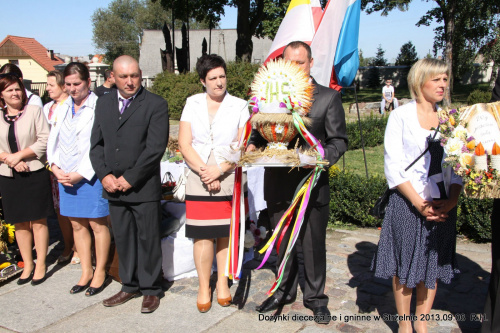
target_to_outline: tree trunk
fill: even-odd
[[[250,28],[249,16],[250,16],[250,0],[243,0],[238,2],[237,27],[236,56],[237,60],[245,61],[246,62],[250,62],[252,57],[253,48],[253,44],[251,39],[253,34]]]
[[[446,40],[445,59],[449,69],[450,75],[449,79],[448,92],[443,102],[446,107],[451,107],[451,95],[453,91],[454,78],[453,67],[453,37],[455,26],[455,22],[456,0],[449,0],[448,11],[444,13],[443,18],[444,16],[445,36]]]

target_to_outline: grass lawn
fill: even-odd
[[[357,150],[347,151],[344,155],[344,157],[339,160],[336,165],[338,167],[342,170],[344,167],[344,160],[345,162],[345,169],[358,175],[362,176],[366,176],[365,167],[362,148]],[[365,148],[365,150],[368,168],[368,172],[370,176],[374,175],[378,175],[384,177],[384,149],[383,144],[375,147]]]

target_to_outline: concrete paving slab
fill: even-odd
[[[211,310],[204,314],[198,312],[195,302],[180,295],[167,293],[165,297],[161,299],[160,307],[154,313],[148,314],[140,313],[142,297],[135,298],[122,305],[108,308],[98,304],[89,307],[45,329],[51,332],[67,332],[68,328],[72,326],[71,333],[96,332],[167,332],[179,333],[194,332],[202,332],[226,318],[230,318],[232,313],[238,310],[233,307],[222,308],[214,302]]]
[[[305,324],[301,322],[294,322],[288,314],[283,314],[275,317],[270,314],[260,314],[256,313],[252,314],[246,314],[239,312],[234,313],[206,331],[207,333],[232,332],[230,331],[239,332],[291,332],[297,332],[301,330]]]

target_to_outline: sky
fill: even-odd
[[[83,56],[98,53],[92,42],[92,30],[91,15],[99,8],[107,7],[112,0],[63,1],[59,0],[19,0],[15,3],[22,12],[22,15],[2,15],[2,27],[0,31],[0,38],[10,35],[34,38],[48,49],[52,49],[56,53],[74,56]],[[359,45],[364,57],[374,57],[379,44],[385,51],[385,58],[390,62],[394,62],[403,44],[411,40],[415,46],[419,57],[425,57],[432,48],[434,35],[433,27],[415,27],[416,23],[425,12],[434,6],[435,1],[414,0],[406,13],[395,10],[384,18],[378,13],[369,14],[361,13]],[[225,16],[221,21],[221,28],[227,29],[236,28],[236,8],[226,7]],[[1,4],[7,4],[7,0],[0,0]]]

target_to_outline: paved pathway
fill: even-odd
[[[330,297],[329,308],[336,318],[328,325],[318,325],[308,319],[312,312],[302,306],[300,291],[298,301],[281,309],[279,317],[263,316],[254,311],[255,306],[266,298],[265,293],[272,284],[274,275],[270,268],[254,271],[255,261],[248,263],[241,281],[230,288],[236,304],[223,309],[216,302],[208,313],[202,315],[196,310],[197,280],[193,278],[164,284],[166,292],[159,309],[152,314],[140,314],[141,298],[134,299],[123,305],[113,308],[102,307],[101,301],[119,291],[120,285],[115,281],[99,295],[87,298],[83,294],[69,295],[69,289],[79,278],[79,266],[58,266],[53,263],[61,251],[61,244],[53,240],[49,256],[50,265],[47,282],[35,287],[30,285],[18,286],[15,280],[0,284],[0,332],[183,332],[327,332],[390,332],[396,330],[397,324],[390,316],[396,313],[389,280],[374,280],[369,268],[379,237],[379,231],[374,229],[358,229],[353,231],[343,230],[329,231],[327,235],[327,293]],[[487,289],[490,267],[490,244],[475,244],[459,239],[457,246],[457,259],[463,273],[450,285],[440,285],[431,315],[436,319],[430,322],[430,332],[477,332],[480,324],[474,320],[476,314],[481,313]],[[376,316],[384,316],[377,321]]]

